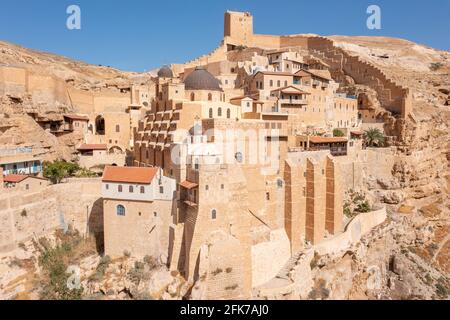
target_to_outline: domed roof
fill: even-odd
[[[219,80],[217,79],[203,67],[196,67],[194,71],[189,74],[184,81],[186,91],[187,90],[211,90],[222,91]]]
[[[169,66],[165,65],[159,69],[158,74],[157,72],[158,77],[172,78],[173,77],[173,73]]]

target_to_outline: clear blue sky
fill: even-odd
[[[273,1],[259,0],[182,0],[130,0],[124,1],[108,0],[2,0],[0,6],[0,39],[31,48],[63,55],[75,59],[94,64],[109,65],[120,69],[140,72],[170,63],[181,63],[211,51],[219,44],[223,35],[223,14],[225,10],[248,11],[254,15],[254,28],[256,33],[271,34],[314,33],[325,35],[383,35],[403,38],[440,49],[450,50],[450,0],[408,0],[342,0],[338,1],[316,0]],[[66,7],[74,3],[81,6],[82,30],[67,30],[66,25]],[[382,12],[382,30],[369,30],[366,26],[366,9],[371,4],[380,5]]]

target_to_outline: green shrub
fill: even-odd
[[[443,63],[438,62],[436,63],[431,63],[429,67],[431,71],[436,71],[440,69],[444,66]]]
[[[338,130],[337,128],[333,130],[333,136],[336,137],[343,137],[345,136],[344,132],[342,132],[339,128]]]
[[[44,168],[43,173],[44,177],[48,178],[53,184],[57,184],[61,182],[65,178],[72,176],[78,171],[80,170],[80,167],[76,164],[63,161],[57,160],[53,162],[47,162],[49,161],[44,162]]]

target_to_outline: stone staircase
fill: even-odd
[[[402,118],[406,118],[411,111],[411,103],[409,90],[397,84],[386,75],[382,70],[368,62],[360,59],[359,57],[351,55],[342,49],[335,46],[333,41],[324,37],[314,37],[310,39],[309,49],[312,56],[319,58],[330,65],[333,78],[339,81],[343,81],[345,76],[348,75],[354,79],[356,83],[366,85],[372,88],[377,92],[379,100],[383,107]]]
[[[298,252],[294,254],[279,271],[275,278],[283,279],[286,280],[291,281],[289,274],[293,269],[297,262],[304,253],[302,252]]]

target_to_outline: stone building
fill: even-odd
[[[167,257],[169,249],[169,226],[172,222],[173,217],[174,193],[176,189],[175,181],[164,176],[159,168],[117,167],[107,166],[104,171],[102,181],[102,192],[104,212],[104,224],[105,254],[115,257],[121,256],[126,252],[138,257],[150,256],[167,261]]]
[[[159,172],[161,176],[174,182],[171,206],[166,208],[172,216],[171,224],[161,224],[161,230],[167,227],[167,255],[170,268],[179,271],[188,281],[204,283],[205,298],[249,298],[252,289],[270,280],[293,255],[306,248],[338,235],[343,231],[343,199],[344,190],[340,157],[350,161],[360,147],[361,122],[357,98],[339,93],[340,79],[332,65],[313,57],[312,50],[307,57],[299,50],[287,49],[291,45],[311,49],[322,44],[322,40],[306,36],[269,36],[253,34],[251,14],[246,13],[226,12],[224,40],[221,46],[210,54],[182,65],[164,66],[159,70],[149,110],[134,132],[134,166]],[[142,237],[133,235],[126,239],[127,246],[140,248],[140,241],[146,237],[138,218],[144,204],[124,203],[137,208],[126,225],[115,222],[109,233],[105,233],[105,242],[110,237],[115,239],[128,228],[137,228]],[[115,194],[105,197],[105,219],[110,223],[119,219],[117,206],[124,196]],[[334,128],[344,132],[344,137],[332,137]],[[240,52],[239,46],[264,48]],[[116,255],[123,248],[116,241]]]

